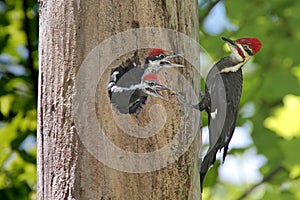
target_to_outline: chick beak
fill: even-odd
[[[184,67],[184,65],[182,65],[170,62],[169,60],[174,58],[183,56],[183,54],[175,54],[173,55],[167,56],[163,59],[160,61],[160,65],[163,65],[163,68],[169,68],[180,67]]]
[[[174,55],[169,55],[164,58],[167,60],[168,60],[178,57],[182,57],[185,55],[183,54],[172,54]]]
[[[150,91],[152,96],[158,97],[159,98],[165,101],[168,101],[168,99],[161,95],[160,91],[165,90],[173,91],[173,89],[169,87],[159,84],[157,84],[152,88],[148,88],[152,91]]]
[[[170,63],[169,67],[171,68],[176,67],[184,67],[184,65],[174,63]]]

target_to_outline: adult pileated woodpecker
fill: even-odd
[[[155,48],[150,51],[147,57],[143,66],[137,66],[135,62],[131,62],[126,66],[120,66],[112,70],[111,75],[111,79],[108,85],[108,89],[110,100],[113,106],[118,109],[120,113],[127,114],[139,114],[141,110],[145,104],[148,96],[152,96],[157,97],[161,99],[166,100],[160,93],[161,90],[170,90],[170,88],[161,84],[159,77],[157,73],[163,68],[182,67],[184,65],[175,64],[170,62],[169,60],[176,57],[181,56],[181,54],[168,55],[167,52],[161,49],[157,49]]]
[[[201,192],[202,190],[203,180],[210,166],[214,164],[217,152],[223,148],[223,163],[228,152],[228,146],[234,132],[238,115],[238,111],[242,89],[242,84],[243,80],[242,75],[242,66],[248,61],[250,57],[257,53],[261,49],[261,44],[259,40],[255,38],[242,38],[235,41],[222,37],[223,40],[228,43],[231,50],[231,55],[223,58],[212,67],[207,76],[205,94],[201,102],[193,107],[201,111],[205,110],[208,115],[209,137],[209,148],[201,164],[200,173]]]

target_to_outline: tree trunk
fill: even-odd
[[[170,100],[166,102],[150,97],[145,108],[137,117],[117,113],[110,104],[107,89],[111,69],[132,57],[142,62],[149,48],[156,47],[179,53],[185,53],[185,60],[176,60],[185,64],[185,68],[178,70],[165,70],[160,73],[164,84],[185,92],[185,95],[194,97],[189,84],[197,90],[199,81],[194,81],[199,65],[199,47],[193,42],[198,41],[198,8],[196,0],[146,0],[142,1],[134,0],[113,1],[109,0],[95,1],[91,0],[81,1],[40,1],[40,5],[39,86],[39,101],[38,166],[38,199],[114,199],[118,200],[153,199],[200,199],[199,178],[197,167],[197,147],[198,139],[194,140],[199,130],[199,113],[181,105],[171,93],[164,93]]]

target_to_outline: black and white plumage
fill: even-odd
[[[228,43],[231,50],[231,55],[221,59],[220,61],[215,64],[209,72],[206,79],[206,85],[205,94],[201,102],[193,107],[200,110],[200,111],[205,110],[208,115],[209,139],[209,147],[204,158],[201,163],[200,172],[200,178],[201,190],[202,192],[203,182],[204,178],[210,166],[214,164],[216,159],[216,155],[219,150],[223,149],[223,163],[227,154],[229,144],[233,135],[235,129],[238,116],[238,111],[242,90],[243,79],[242,74],[242,66],[248,61],[250,57],[257,53],[261,47],[260,41],[255,38],[242,38],[235,41],[225,38],[221,38]]]
[[[112,70],[111,75],[111,79],[108,85],[108,91],[111,103],[121,113],[126,114],[139,114],[141,110],[146,103],[148,96],[152,96],[157,97],[161,99],[166,100],[161,94],[160,91],[165,90],[171,90],[169,87],[162,85],[159,77],[157,74],[161,69],[165,68],[180,67],[184,66],[169,62],[169,59],[176,57],[181,56],[180,54],[168,56],[166,52],[160,49],[152,49],[147,57],[143,66],[137,66],[135,62],[131,62],[126,66],[120,66]]]

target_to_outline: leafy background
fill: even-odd
[[[240,157],[251,149],[255,149],[257,157],[263,156],[265,162],[259,167],[260,177],[255,182],[248,181],[238,184],[221,179],[219,170],[214,166],[207,178],[204,191],[204,199],[300,199],[300,114],[300,58],[298,50],[300,46],[300,2],[291,0],[272,0],[268,1],[258,0],[247,1],[241,0],[201,0],[199,4],[200,36],[201,44],[213,59],[217,60],[229,53],[220,39],[221,35],[236,39],[240,37],[255,37],[260,39],[263,45],[261,51],[254,57],[252,65],[244,67],[244,85],[238,125],[242,127],[246,124],[251,135],[253,142],[245,147],[237,149],[233,148],[230,152],[231,156]],[[231,176],[235,176],[236,170],[227,170]],[[224,15],[218,18],[218,14],[223,8]],[[247,176],[247,169],[243,176]],[[253,165],[250,161],[247,165]]]
[[[36,141],[37,117],[37,71],[38,67],[37,60],[38,32],[38,5],[36,1],[28,0],[21,1],[8,0],[4,1],[0,1],[0,199],[36,199],[36,149],[35,145]]]
[[[244,75],[244,88],[238,125],[247,129],[251,134],[252,141],[245,146],[238,148],[231,148],[229,156],[239,157],[254,149],[257,160],[264,158],[259,168],[260,175],[257,180],[235,183],[221,178],[219,162],[211,169],[205,180],[204,199],[300,199],[300,113],[300,58],[299,54],[300,40],[300,2],[293,0],[271,0],[267,1],[259,0],[246,1],[242,0],[200,0],[199,5],[199,15],[201,44],[212,58],[215,61],[228,54],[228,50],[219,37],[224,36],[234,39],[241,37],[257,37],[262,41],[263,47],[253,60],[251,66],[245,66]],[[38,14],[38,5],[36,1],[30,0],[17,1],[9,0],[0,0],[0,7],[0,199],[36,199],[36,160],[37,94],[37,78]],[[222,16],[212,17],[218,7],[224,12]],[[227,174],[236,174],[235,170],[230,170]],[[215,25],[210,25],[211,21]],[[253,162],[249,162],[250,167]]]

